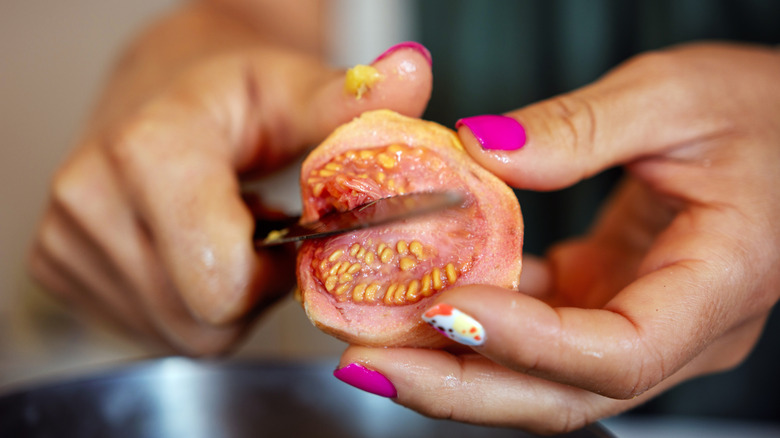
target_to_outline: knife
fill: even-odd
[[[343,212],[332,212],[322,216],[319,220],[302,224],[298,223],[299,218],[288,218],[282,226],[289,225],[281,229],[274,229],[273,225],[262,219],[257,219],[254,240],[256,247],[265,247],[309,239],[320,238],[398,221],[464,205],[465,197],[456,191],[444,191],[442,192],[421,192],[395,196],[375,200]],[[277,227],[281,224],[276,222]]]

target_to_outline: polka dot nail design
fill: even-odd
[[[430,308],[423,314],[422,319],[444,335],[461,344],[472,346],[479,346],[483,344],[485,340],[485,334],[483,326],[472,317],[447,304],[441,303]]]

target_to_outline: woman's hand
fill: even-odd
[[[734,367],[748,355],[780,293],[780,191],[780,52],[768,48],[722,44],[705,44],[680,47],[636,57],[585,88],[507,114],[523,126],[527,140],[521,149],[523,130],[508,119],[464,119],[458,131],[472,157],[516,188],[548,191],[566,187],[615,165],[625,165],[628,174],[587,236],[554,246],[543,260],[526,259],[519,292],[478,285],[448,290],[437,299],[480,322],[486,339],[467,353],[423,350],[349,348],[340,364],[358,363],[387,377],[397,390],[397,402],[430,416],[479,423],[515,426],[541,432],[562,432],[631,408],[687,378]],[[496,134],[504,123],[504,137]]]
[[[189,354],[214,354],[229,348],[247,328],[256,311],[290,288],[294,281],[293,254],[289,249],[256,251],[252,241],[255,219],[241,197],[240,178],[272,171],[305,152],[337,126],[366,110],[384,107],[419,117],[431,93],[430,66],[423,49],[397,50],[373,64],[384,78],[359,100],[344,91],[344,72],[326,67],[316,55],[287,47],[220,6],[198,3],[182,8],[141,36],[121,60],[80,143],[53,179],[50,199],[34,243],[29,262],[32,273],[49,290],[67,302]]]

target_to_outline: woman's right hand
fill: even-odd
[[[256,251],[251,240],[256,221],[240,194],[240,179],[250,174],[257,176],[286,164],[322,139],[338,125],[369,109],[388,108],[413,116],[420,116],[430,96],[432,80],[428,55],[422,47],[400,47],[372,65],[385,77],[359,100],[344,91],[344,72],[327,67],[313,54],[276,43],[236,15],[219,6],[199,3],[184,7],[150,29],[134,43],[118,65],[80,142],[53,178],[50,196],[30,254],[29,267],[36,280],[64,301],[187,354],[213,354],[225,351],[239,339],[259,309],[290,289],[293,282],[293,253],[284,249]]]

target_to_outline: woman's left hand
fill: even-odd
[[[341,367],[356,363],[387,377],[397,391],[396,402],[427,415],[475,423],[518,427],[544,433],[565,432],[633,407],[686,379],[738,365],[752,349],[780,292],[780,191],[780,52],[768,48],[722,44],[698,44],[645,54],[630,60],[588,87],[506,114],[524,127],[528,139],[522,148],[511,150],[496,136],[495,119],[465,119],[458,132],[469,152],[477,161],[516,188],[535,190],[561,189],[611,167],[625,165],[627,176],[587,236],[554,246],[543,260],[526,258],[520,292],[478,285],[450,289],[437,298],[481,323],[485,342],[466,352],[350,347],[341,358]]]

